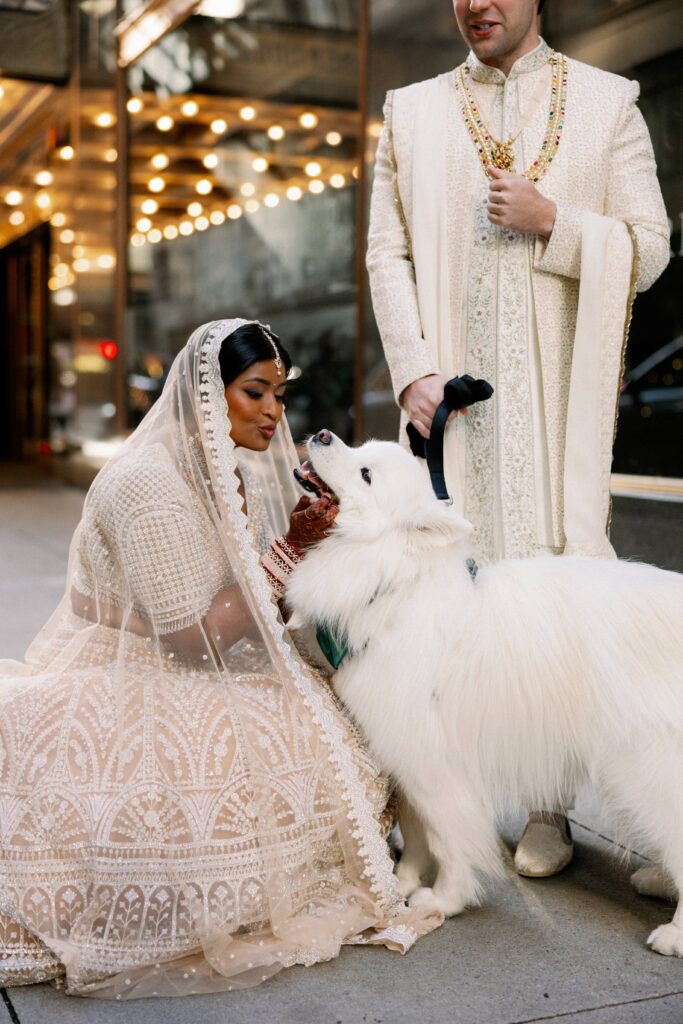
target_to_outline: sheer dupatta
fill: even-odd
[[[330,959],[344,942],[376,941],[404,950],[440,920],[402,906],[379,821],[385,787],[326,685],[292,646],[258,560],[267,537],[283,533],[297,496],[292,477],[296,454],[284,419],[266,453],[249,456],[251,488],[238,464],[218,362],[219,347],[244,320],[225,320],[201,326],[175,360],[159,402],[97,478],[88,495],[72,546],[65,598],[27,653],[26,664],[0,661],[0,916],[0,935],[13,934],[0,965],[0,984],[64,976],[69,991],[118,998],[214,991],[258,984],[286,965]],[[12,974],[12,955],[21,945],[23,964]]]

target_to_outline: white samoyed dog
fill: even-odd
[[[286,596],[298,619],[327,626],[348,640],[348,653],[334,679],[335,689],[365,734],[378,763],[393,777],[421,824],[429,851],[410,828],[398,873],[403,894],[453,915],[480,901],[483,879],[501,871],[494,816],[506,806],[552,806],[582,781],[588,781],[620,823],[629,841],[645,847],[670,875],[679,894],[683,894],[683,576],[641,564],[577,557],[546,557],[502,562],[471,573],[470,524],[435,498],[423,467],[396,443],[373,441],[353,450],[327,430],[308,441],[312,466],[340,499],[340,511],[330,536],[309,552],[293,573]],[[647,942],[660,954],[683,956],[683,900],[670,923],[654,929]],[[430,855],[437,872],[432,886],[425,885]]]

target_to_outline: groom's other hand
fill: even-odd
[[[412,424],[425,439],[429,438],[432,422],[437,408],[443,399],[447,378],[440,374],[433,374],[416,380],[406,387],[401,395],[400,403]],[[447,422],[451,421],[458,413],[452,412]],[[468,415],[468,409],[458,410],[464,415]]]
[[[487,172],[491,181],[487,205],[489,222],[516,232],[534,234],[546,239],[550,238],[553,230],[556,214],[556,204],[540,193],[538,189],[522,175],[518,175],[489,166]]]

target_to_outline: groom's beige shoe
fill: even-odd
[[[563,814],[547,812],[531,812],[526,828],[518,844],[514,859],[515,868],[518,874],[524,877],[535,878],[548,877],[558,873],[569,864],[573,856],[573,844],[568,820]]]

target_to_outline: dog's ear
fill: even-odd
[[[463,541],[467,538],[473,529],[472,524],[452,509],[434,502],[428,510],[421,510],[414,523],[411,535],[418,547],[425,547],[447,545]]]

